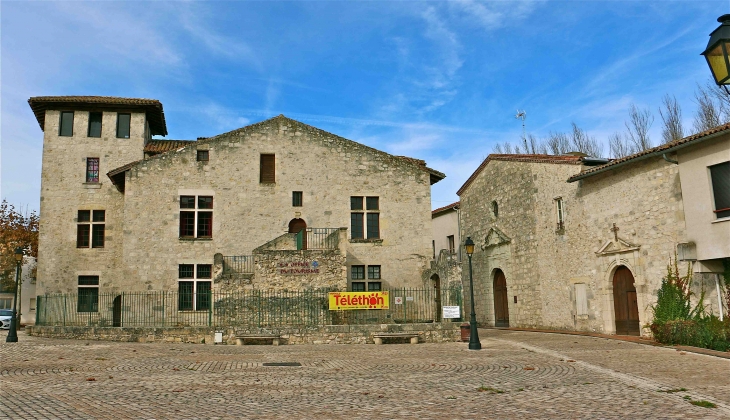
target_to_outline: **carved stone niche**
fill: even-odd
[[[509,244],[512,240],[509,237],[496,227],[492,227],[487,234],[484,241],[481,245],[482,251],[492,248],[505,244]]]
[[[619,237],[617,240],[610,240],[604,243],[604,244],[599,250],[594,253],[599,256],[604,256],[616,254],[620,253],[624,253],[637,251],[640,249],[640,245],[633,244]]]

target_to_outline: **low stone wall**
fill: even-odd
[[[257,329],[193,327],[139,328],[97,327],[28,326],[25,331],[32,336],[55,338],[131,342],[172,342],[202,344],[214,344],[214,333],[220,331],[223,335],[223,344],[236,345],[236,334],[279,334],[282,338],[282,344],[373,344],[373,334],[385,332],[418,332],[419,342],[448,342],[459,341],[460,337],[459,323],[445,322],[443,323],[352,325],[330,325],[321,327],[301,328]]]

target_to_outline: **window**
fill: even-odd
[[[433,257],[431,258],[435,259],[436,258],[435,247],[435,240],[432,240],[432,249]]]
[[[213,204],[213,196],[180,196],[180,217],[179,236],[182,238],[212,238]]]
[[[59,132],[59,136],[73,136],[73,129],[74,111],[63,111],[60,113]]]
[[[12,309],[12,305],[13,299],[12,297],[0,297],[0,309]]]
[[[715,208],[714,213],[716,214],[716,218],[721,218],[730,217],[730,162],[727,162],[709,167],[712,184]]]
[[[84,276],[78,276],[78,285],[77,312],[98,312],[99,290],[99,276],[91,276],[88,275]]]
[[[36,309],[36,298],[30,298],[29,301],[29,310],[31,311],[35,311]]]
[[[494,218],[498,218],[499,214],[499,211],[498,204],[496,201],[492,201],[491,204],[491,208],[492,214]]]
[[[368,282],[368,291],[381,291],[381,282]]]
[[[86,183],[99,183],[99,158],[86,157]]]
[[[205,162],[209,161],[209,151],[207,150],[198,150],[197,153],[197,161],[201,162]]]
[[[178,311],[202,311],[211,309],[212,294],[211,291],[212,265],[208,264],[179,264],[178,301]]]
[[[275,183],[275,154],[261,154],[260,159],[260,183]]]
[[[455,242],[454,235],[450,235],[446,237],[448,238],[447,239],[449,250],[450,253],[453,254],[455,253]]]
[[[294,191],[292,194],[292,206],[297,207],[301,207],[303,203],[303,192],[299,191]]]
[[[381,275],[381,265],[352,265],[350,269],[351,291],[382,291]],[[365,280],[365,274],[367,271],[367,282],[359,280]],[[376,281],[370,281],[372,280],[378,280]]]
[[[351,279],[354,280],[365,279],[365,267],[366,266],[362,265],[353,266],[355,265],[351,266]]]
[[[105,210],[79,210],[77,216],[77,248],[87,248],[90,246],[93,248],[104,248],[105,236]]]
[[[102,121],[102,116],[103,116],[102,112],[89,112],[89,117],[88,134],[87,132],[88,137],[101,137]]]
[[[368,273],[368,279],[380,279],[381,277],[380,271],[381,267],[380,265],[371,265],[367,267]]]
[[[556,231],[560,231],[564,229],[564,206],[562,198],[558,197],[558,198],[554,199],[555,204],[556,224]]]
[[[116,138],[130,138],[130,132],[131,114],[127,113],[117,113],[117,133]]]
[[[365,282],[352,282],[352,284],[351,291],[356,292],[364,292],[365,290]]]
[[[379,222],[379,197],[361,197],[353,196],[351,199],[351,230],[351,239],[364,239],[366,234],[367,239],[380,239]],[[365,207],[363,210],[363,202],[365,202]]]

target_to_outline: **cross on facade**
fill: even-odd
[[[612,225],[612,227],[610,230],[614,233],[615,241],[618,242],[618,236],[617,236],[619,229],[614,222]]]

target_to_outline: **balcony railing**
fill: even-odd
[[[246,255],[242,256],[223,256],[223,274],[254,274],[254,257],[251,255]]]
[[[339,228],[307,228],[300,231],[296,236],[297,250],[323,250],[336,249],[339,244]]]

